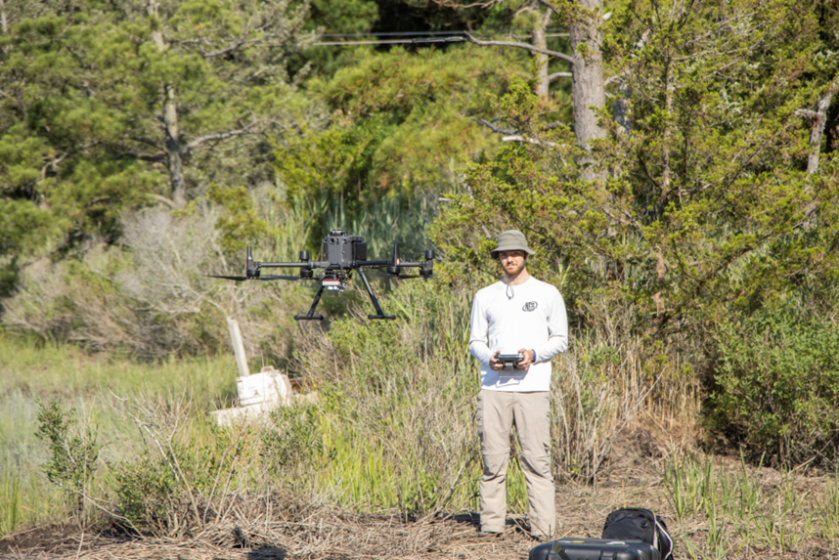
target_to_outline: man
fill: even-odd
[[[481,531],[485,533],[502,533],[506,523],[506,475],[510,451],[509,443],[512,426],[516,426],[528,494],[531,534],[540,541],[553,538],[555,530],[555,492],[551,468],[550,404],[551,358],[567,349],[568,335],[566,312],[563,299],[555,287],[531,277],[526,268],[528,255],[533,255],[522,232],[510,230],[497,235],[497,246],[490,254],[499,259],[504,272],[502,280],[478,291],[473,302],[471,316],[470,353],[481,362],[481,388],[478,400],[478,426],[484,466],[480,486]],[[506,370],[496,355],[519,353],[524,359],[511,371]]]

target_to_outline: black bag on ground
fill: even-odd
[[[650,544],[638,540],[630,541],[625,541],[610,539],[587,539],[570,537],[560,539],[539,545],[530,550],[529,560],[601,560],[605,559],[614,560],[661,560],[659,551]]]
[[[609,514],[604,524],[602,539],[635,540],[640,540],[650,544],[660,552],[661,560],[673,560],[673,541],[663,520],[657,517],[651,510],[642,508],[624,508],[613,511]]]

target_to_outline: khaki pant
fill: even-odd
[[[510,438],[512,427],[515,423],[521,452],[521,464],[525,475],[529,505],[529,517],[532,535],[541,538],[552,538],[555,530],[555,489],[551,472],[550,405],[550,394],[546,392],[522,393],[481,390],[479,394],[477,420],[483,459],[483,473],[480,484],[481,531],[486,532],[503,532],[506,520],[506,474],[510,453]]]

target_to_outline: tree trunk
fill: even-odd
[[[585,10],[569,27],[573,60],[572,70],[573,78],[572,91],[575,135],[577,144],[587,151],[591,150],[590,141],[605,137],[605,130],[598,125],[598,111],[605,106],[605,92],[600,45],[602,41],[600,26],[602,15],[602,0],[580,0],[580,4]],[[582,49],[584,54],[579,53]]]
[[[665,68],[665,119],[663,135],[662,152],[662,177],[660,189],[659,204],[662,212],[670,197],[672,178],[671,149],[670,144],[672,134],[671,129],[670,118],[673,108],[674,80],[672,67],[669,61]]]
[[[813,126],[810,139],[811,152],[808,158],[807,173],[812,174],[818,171],[822,138],[827,118],[827,113],[837,89],[839,89],[839,75],[828,89],[824,97],[819,100],[816,110],[813,115]]]
[[[183,208],[186,204],[186,188],[183,170],[183,163],[179,140],[179,133],[177,103],[175,89],[172,84],[166,83],[163,87],[163,122],[166,139],[165,146],[167,161],[167,167],[170,177],[171,197],[175,208]],[[167,48],[158,24],[151,36],[161,54]],[[149,16],[155,20],[158,16],[158,4],[156,0],[150,0],[148,6]]]
[[[182,156],[179,143],[178,115],[174,87],[167,83],[164,87],[164,101],[163,116],[166,138],[167,165],[170,177],[171,196],[176,208],[183,208],[186,204],[186,188],[183,170]]]
[[[0,30],[1,28],[4,35],[8,33],[8,27],[6,11],[5,6],[5,0],[0,0]]]
[[[538,75],[538,80],[536,93],[541,98],[546,98],[549,94],[549,57],[543,54],[536,53],[535,55],[539,70]],[[553,10],[546,9],[544,14],[539,17],[537,25],[532,32],[532,45],[543,50],[547,50],[547,31]]]

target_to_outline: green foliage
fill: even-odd
[[[209,199],[223,209],[224,214],[217,219],[215,226],[221,235],[220,242],[225,252],[232,255],[239,253],[248,245],[254,245],[259,238],[269,233],[267,224],[259,218],[254,207],[253,201],[245,187],[231,188],[222,188],[212,184],[208,193]]]
[[[516,226],[532,239],[539,256],[530,263],[540,274],[564,280],[574,315],[594,325],[599,322],[582,308],[604,296],[638,307],[637,326],[643,332],[653,327],[658,335],[723,317],[732,304],[739,309],[755,309],[807,276],[829,275],[836,259],[832,232],[836,231],[836,163],[826,156],[818,175],[806,175],[803,165],[810,133],[794,113],[821,90],[821,82],[801,72],[819,45],[811,12],[799,4],[732,3],[720,13],[711,2],[693,4],[664,27],[653,27],[642,49],[633,51],[637,36],[651,29],[639,23],[640,12],[653,18],[654,8],[634,4],[621,11],[612,32],[627,44],[616,51],[613,66],[625,65],[625,84],[631,92],[632,117],[631,132],[622,132],[608,114],[601,115],[610,136],[599,142],[589,162],[574,148],[572,134],[561,129],[545,130],[534,99],[522,82],[494,104],[498,110],[528,141],[506,147],[495,160],[468,167],[464,183],[470,188],[452,193],[452,204],[444,207],[435,236],[455,266],[489,271],[487,254],[492,234]],[[736,26],[718,26],[706,37],[708,19],[733,18],[750,22],[761,34]]]
[[[202,526],[210,512],[224,497],[224,493],[231,490],[230,484],[237,465],[245,450],[244,441],[233,442],[219,431],[206,444],[168,442],[158,449],[162,454],[147,450],[135,461],[121,463],[114,472],[116,501],[118,513],[129,521],[131,529],[150,531],[156,535],[177,534],[193,525]]]
[[[306,44],[300,33],[305,6],[292,9],[285,2],[244,0],[214,4],[211,10],[204,2],[162,2],[154,9],[136,1],[113,6],[92,0],[75,3],[71,11],[61,2],[40,2],[37,10],[15,7],[0,49],[0,80],[5,85],[0,108],[0,266],[11,267],[20,256],[56,251],[63,255],[91,236],[101,236],[112,242],[120,235],[119,216],[124,211],[169,195],[177,170],[171,156],[176,150],[183,161],[185,181],[191,194],[202,194],[211,182],[255,185],[270,178],[268,142],[254,133],[267,130],[287,117],[284,111],[309,102],[298,103],[284,71],[288,56]],[[174,96],[173,114],[176,138],[167,138],[161,123],[168,96]]]
[[[313,459],[323,455],[323,441],[321,435],[323,418],[318,407],[308,404],[298,406],[277,408],[272,414],[272,422],[277,426],[277,430],[263,431],[261,435],[264,446],[263,457],[271,469],[275,471],[312,464]]]
[[[401,49],[367,57],[357,65],[342,69],[331,80],[316,80],[309,84],[310,91],[319,93],[333,109],[332,126],[324,131],[302,128],[300,136],[279,141],[276,157],[278,174],[291,189],[297,189],[309,196],[320,190],[343,195],[346,204],[370,201],[387,193],[432,188],[450,182],[452,168],[465,159],[476,157],[494,144],[470,118],[486,115],[485,92],[503,92],[511,76],[520,73],[508,58],[496,52],[465,47],[443,51],[428,49],[413,54]]]
[[[48,405],[41,404],[38,419],[39,424],[36,436],[48,445],[51,457],[50,461],[44,464],[42,468],[50,481],[72,494],[77,500],[79,512],[84,511],[84,500],[96,471],[100,447],[97,441],[97,429],[89,424],[73,430],[73,426],[76,422],[73,409],[68,413],[63,410],[59,400],[53,398]]]
[[[466,166],[462,186],[452,189],[430,233],[447,258],[441,272],[454,282],[468,272],[487,279],[497,275],[497,265],[489,257],[494,235],[507,228],[521,229],[537,252],[527,265],[539,277],[561,287],[573,321],[582,331],[610,341],[625,335],[648,337],[644,355],[698,359],[726,336],[717,327],[734,316],[738,322],[789,294],[836,281],[839,187],[835,153],[822,154],[818,173],[806,173],[810,128],[795,112],[810,107],[839,69],[826,47],[819,11],[799,3],[742,0],[735,2],[695,2],[677,11],[661,10],[657,2],[617,3],[613,17],[605,25],[608,63],[628,94],[629,130],[622,129],[606,109],[600,116],[608,137],[596,142],[591,155],[579,152],[571,130],[550,126],[525,81],[514,82],[504,96],[488,97],[494,111],[518,136],[488,160]],[[832,389],[803,378],[788,382],[790,402],[801,402],[795,418],[764,427],[783,439],[790,430],[790,442],[807,433],[807,452],[777,448],[784,461],[808,459],[819,441],[830,442]],[[807,376],[831,379],[827,364],[814,357]],[[763,381],[751,377],[746,395],[766,395]],[[630,316],[617,335],[613,315]],[[759,437],[752,424],[742,427],[741,437]],[[801,343],[816,346],[826,352],[831,341]],[[813,308],[832,303],[814,295]],[[742,344],[760,350],[754,339]],[[810,422],[821,413],[821,424]]]
[[[183,509],[178,501],[176,476],[165,462],[146,455],[135,463],[124,463],[115,475],[116,486],[115,492],[120,515],[124,516],[133,525],[138,528],[145,528],[157,533],[165,533],[169,528],[169,521],[173,513]]]
[[[528,262],[528,269],[547,281],[574,281],[573,287],[591,286],[598,273],[591,267],[610,247],[607,216],[586,207],[603,196],[595,185],[581,181],[575,159],[581,155],[568,128],[559,127],[540,137],[540,143],[510,143],[503,147],[495,161],[471,165],[465,169],[464,183],[469,188],[445,195],[450,202],[444,205],[432,229],[432,237],[447,256],[444,273],[454,276],[461,274],[462,266],[494,276],[495,265],[489,255],[495,240],[488,238],[481,227],[492,233],[514,228],[524,232],[537,255]],[[507,95],[493,100],[495,108],[506,115],[510,125],[527,135],[535,133],[539,125],[535,114],[537,100],[524,80],[515,80]]]
[[[789,304],[759,311],[748,317],[736,317],[722,323],[715,338],[718,359],[711,381],[709,401],[712,411],[708,420],[709,426],[743,448],[752,458],[765,455],[775,463],[793,465],[812,458],[823,464],[835,460],[833,442],[839,432],[839,422],[835,412],[839,403],[839,330],[829,315],[798,309]]]

